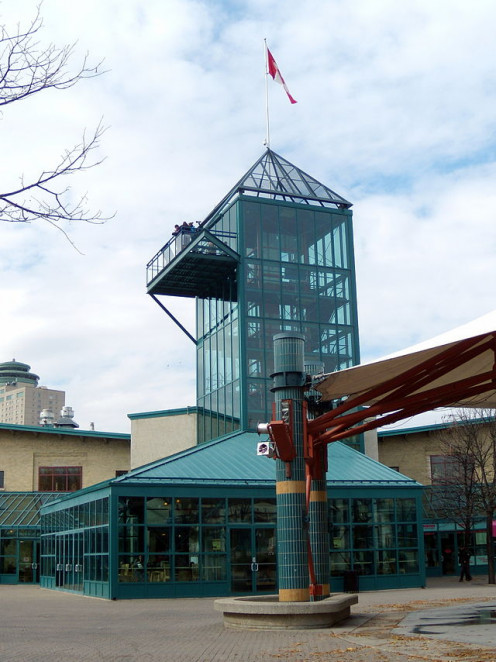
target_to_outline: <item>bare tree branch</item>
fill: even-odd
[[[103,218],[101,211],[93,212],[87,206],[86,194],[73,201],[70,188],[64,177],[98,166],[103,159],[91,159],[105,130],[101,122],[90,136],[83,134],[81,142],[64,152],[55,167],[43,171],[31,181],[24,181],[24,177],[20,177],[20,185],[13,190],[0,192],[0,221],[16,223],[30,223],[36,220],[43,220],[60,229],[63,222],[82,221],[92,223],[102,223],[109,218]],[[43,25],[39,5],[35,16],[25,31],[18,25],[16,31],[11,34],[5,25],[0,26],[0,106],[6,106],[48,89],[66,90],[82,79],[95,77],[101,74],[101,62],[90,66],[87,54],[74,72],[68,67],[73,59],[75,44],[58,48],[52,44],[41,46],[37,36]]]
[[[496,419],[494,410],[460,410],[449,418],[449,424],[442,442],[443,452],[453,460],[453,468],[445,478],[444,484],[445,494],[439,501],[443,515],[459,522],[467,535],[466,546],[475,516],[486,518],[486,542],[488,562],[488,577],[491,584],[496,583],[494,564],[494,551],[492,531],[492,524],[496,506]]]
[[[64,153],[54,169],[42,172],[33,182],[25,183],[22,177],[20,186],[11,191],[0,193],[0,220],[17,223],[27,223],[41,219],[55,223],[63,221],[84,221],[92,223],[99,223],[104,222],[100,211],[95,213],[88,210],[86,206],[86,195],[82,196],[72,203],[69,197],[70,188],[64,184],[63,178],[76,172],[86,170],[100,164],[104,159],[89,162],[88,158],[92,151],[98,147],[100,138],[105,130],[100,124],[88,140],[84,134],[81,143]]]
[[[53,43],[42,47],[37,39],[44,22],[40,15],[41,6],[39,4],[36,15],[26,30],[22,31],[19,24],[14,34],[10,34],[6,26],[0,26],[0,106],[4,106],[50,88],[61,89],[66,89],[73,86],[81,79],[94,77],[101,74],[102,61],[93,66],[88,64],[88,55],[84,56],[83,61],[74,73],[69,72],[69,64],[73,56],[76,43],[57,48]]]

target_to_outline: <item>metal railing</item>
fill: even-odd
[[[223,251],[210,240],[206,232],[201,229],[195,229],[191,231],[181,231],[167,242],[147,264],[147,283],[149,283],[181,253],[193,243],[195,244],[191,252],[206,255],[224,255]],[[236,238],[236,233],[232,232],[219,231],[208,233],[220,239],[235,251],[234,245]]]

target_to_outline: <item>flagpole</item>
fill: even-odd
[[[269,111],[268,72],[267,42],[266,38],[264,38],[264,47],[265,69],[265,91],[266,113],[266,135],[264,143],[267,148],[270,149],[270,130],[269,115]]]

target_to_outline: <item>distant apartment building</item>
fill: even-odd
[[[44,386],[38,386],[39,376],[30,372],[30,365],[14,360],[0,364],[0,423],[19,425],[40,426],[40,415],[43,410],[50,410],[56,417],[61,411],[65,404],[65,392],[48,388]]]

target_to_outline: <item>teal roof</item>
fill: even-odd
[[[141,412],[135,413],[131,413],[127,415],[129,419],[133,420],[134,419],[157,418],[162,417],[183,415],[186,414],[194,414],[198,412],[197,406],[190,406],[185,408],[151,411]]]
[[[110,484],[147,484],[158,481],[177,482],[193,484],[217,483],[242,485],[251,484],[274,484],[276,463],[265,457],[256,455],[256,446],[260,439],[257,433],[241,432],[190,448],[165,458],[132,470],[123,476],[112,480]],[[336,442],[329,446],[329,469],[327,478],[330,485],[392,485],[410,487],[418,485],[415,481],[377,462],[340,442]]]
[[[81,437],[111,439],[130,441],[132,436],[128,433],[107,432],[90,430],[66,428],[58,428],[47,426],[33,426],[4,423],[0,423],[0,430],[9,430],[13,432],[29,432],[39,434],[46,434],[65,435]]]

